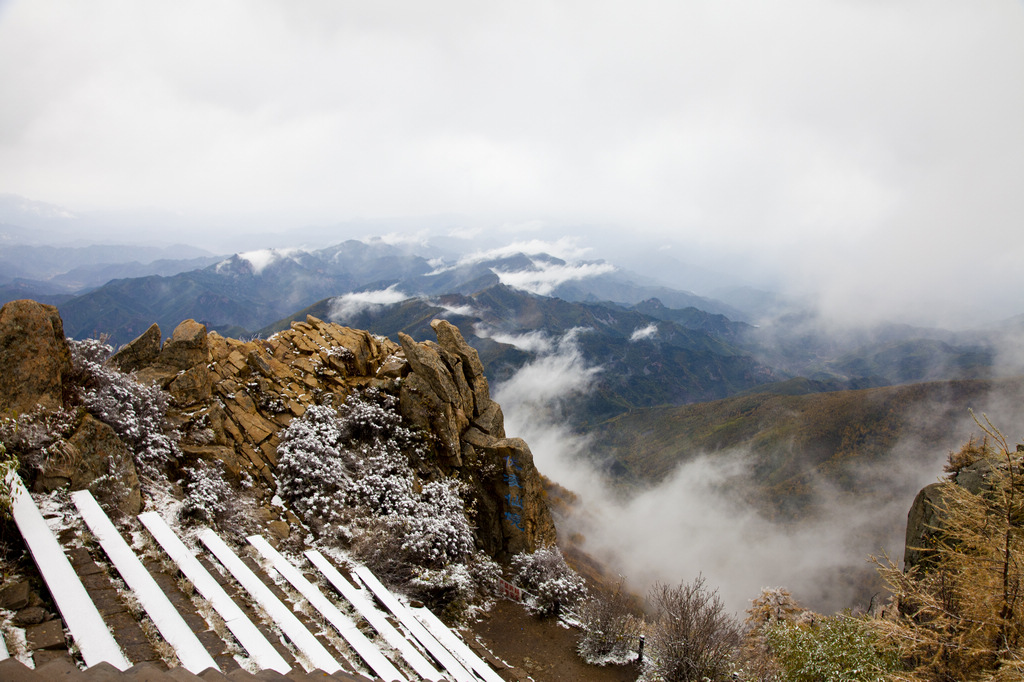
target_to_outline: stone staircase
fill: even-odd
[[[105,516],[86,491],[75,493],[75,502],[91,531],[91,537],[67,529],[54,538],[27,491],[16,481],[14,516],[60,615],[24,628],[24,642],[0,641],[0,680],[141,680],[335,680],[349,682],[373,680],[487,682],[516,679],[518,675],[472,641],[467,646],[453,630],[438,631],[439,621],[399,602],[362,567],[354,575],[316,552],[316,561],[292,564],[260,537],[249,538],[257,553],[234,552],[208,530],[202,534],[204,546],[217,552],[166,551],[174,532],[150,513],[141,517],[146,529],[133,532],[131,549]],[[30,609],[19,582],[0,591],[0,607]],[[32,657],[34,669],[7,655],[8,650]],[[340,577],[351,601],[331,585]],[[65,563],[71,568],[54,579],[54,567]],[[392,629],[386,638],[373,623]],[[396,633],[403,639],[401,648],[392,645]],[[434,636],[417,634],[430,628]],[[174,630],[182,622],[185,633]],[[240,571],[250,577],[239,580]]]

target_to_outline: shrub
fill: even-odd
[[[580,611],[583,631],[577,649],[579,654],[587,663],[599,665],[610,663],[625,663],[634,658],[634,651],[643,632],[643,620],[631,609],[630,596],[624,590],[624,583],[620,580],[614,592],[610,594],[596,595],[584,601]]]
[[[103,364],[114,349],[94,339],[78,341],[69,338],[73,364],[81,384],[80,401],[93,416],[110,426],[134,453],[136,466],[141,475],[155,480],[166,477],[165,466],[178,460],[180,453],[177,445],[180,435],[168,426],[166,416],[171,397],[156,384],[142,384],[114,367]]]
[[[557,545],[540,549],[533,553],[521,553],[513,556],[510,565],[515,581],[525,590],[533,594],[533,598],[527,601],[527,607],[532,611],[541,615],[551,615],[560,607],[572,608],[586,596],[587,591],[583,578],[567,565],[561,552]]]
[[[898,661],[894,653],[880,649],[877,635],[866,621],[844,614],[837,614],[816,621],[812,624],[798,624],[782,620],[765,627],[765,638],[783,673],[782,679],[793,682],[883,682],[897,669]]]
[[[278,494],[323,535],[347,540],[353,553],[386,582],[411,586],[423,598],[437,602],[468,598],[483,588],[465,564],[470,561],[476,544],[458,481],[446,478],[419,485],[409,458],[423,458],[422,440],[404,423],[393,397],[374,390],[353,394],[336,410],[329,406],[314,406],[282,432],[278,453]]]
[[[738,624],[726,612],[716,591],[707,590],[703,576],[699,576],[691,582],[673,586],[657,584],[651,589],[649,599],[656,612],[655,620],[649,630],[648,642],[650,654],[646,659],[646,673],[654,678],[671,682],[701,681],[705,678],[713,680],[721,678],[728,669],[739,640]]]
[[[186,479],[184,485],[185,497],[181,512],[182,517],[211,525],[218,523],[227,518],[232,510],[235,494],[225,476],[221,465],[199,460],[192,466],[184,469]]]
[[[310,406],[300,419],[293,420],[280,434],[277,472],[278,494],[309,522],[317,526],[339,523],[343,517],[343,510],[339,503],[343,495],[349,488],[357,466],[355,455],[346,448],[346,438],[335,410],[328,405]]]

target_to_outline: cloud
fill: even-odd
[[[632,241],[671,242],[719,251],[735,271],[771,270],[794,291],[819,293],[822,307],[865,315],[984,313],[1017,306],[1012,274],[1024,256],[1024,130],[1017,115],[1024,107],[1024,9],[1020,2],[853,2],[830,0],[605,3],[582,12],[575,4],[525,0],[515,8],[446,0],[428,10],[416,3],[225,1],[213,13],[202,2],[139,3],[129,11],[113,0],[90,2],[88,9],[57,0],[8,0],[0,10],[0,91],[19,94],[0,111],[0,190],[67,206],[73,212],[157,207],[182,212],[202,226],[216,219],[244,236],[255,219],[281,229],[358,220],[447,215],[467,216],[487,234],[605,228]],[[959,277],[965,263],[985,263]]]
[[[269,266],[281,260],[293,257],[296,254],[302,253],[301,249],[293,248],[286,249],[269,249],[255,250],[237,254],[237,259],[248,262],[255,274],[259,275]],[[217,263],[218,272],[229,263],[230,259]]]
[[[583,328],[574,328],[561,337],[553,346],[533,334],[522,335],[516,339],[505,337],[511,341],[516,341],[542,353],[539,357],[521,368],[509,379],[495,389],[495,399],[501,404],[518,405],[525,409],[538,406],[550,406],[552,402],[566,396],[586,390],[593,382],[601,371],[601,367],[588,367],[579,350],[576,341],[579,335],[588,332]]]
[[[474,317],[478,315],[478,312],[470,305],[452,305],[437,301],[431,301],[431,304],[440,308],[444,311],[444,315],[456,315],[461,316]]]
[[[387,305],[398,303],[408,299],[407,295],[397,290],[396,285],[380,290],[348,293],[331,300],[329,316],[332,321],[342,322],[362,312],[375,310]]]
[[[500,283],[538,295],[550,295],[556,287],[567,282],[614,272],[618,269],[612,264],[602,263],[563,264],[533,261],[534,268],[515,271],[507,271],[492,267],[492,272],[498,276]]]
[[[658,329],[656,324],[653,323],[643,328],[637,328],[631,335],[629,341],[632,342],[653,338],[657,333]]]
[[[543,354],[550,353],[554,348],[554,344],[547,334],[539,330],[520,334],[513,334],[493,329],[483,324],[476,324],[473,330],[478,337],[491,339],[499,343],[510,345],[520,350]]]
[[[592,450],[590,439],[571,430],[563,417],[566,398],[592,390],[601,368],[586,365],[570,334],[507,381],[495,386],[494,395],[505,413],[506,432],[528,441],[540,472],[579,495],[576,513],[560,522],[559,534],[579,533],[587,539],[583,547],[613,572],[626,576],[632,589],[642,593],[654,582],[677,583],[703,573],[720,593],[729,609],[741,615],[764,586],[785,586],[806,606],[826,613],[866,603],[865,585],[877,576],[867,557],[885,552],[897,560],[902,554],[907,513],[918,490],[940,477],[947,454],[977,430],[959,402],[942,395],[904,418],[902,437],[889,453],[873,464],[850,468],[846,473],[851,492],[839,490],[815,475],[807,475],[808,510],[796,523],[768,518],[755,504],[758,494],[755,472],[764,461],[742,449],[704,453],[689,453],[672,474],[646,489],[629,493],[610,485],[596,462],[587,456]],[[977,411],[992,415],[996,424],[1012,424],[1019,411],[1022,386],[1015,380],[976,401]]]
[[[566,260],[576,260],[584,257],[591,251],[590,247],[581,245],[578,238],[565,236],[555,240],[546,240],[538,239],[514,241],[504,245],[474,252],[461,256],[458,261],[458,265],[467,265],[514,256],[519,254],[530,255],[547,255]]]

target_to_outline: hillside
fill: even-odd
[[[973,432],[968,410],[996,415],[1024,399],[1024,378],[969,380],[924,383],[857,390],[805,393],[805,382],[791,382],[759,392],[701,404],[636,410],[601,424],[592,431],[594,447],[591,456],[608,470],[621,485],[642,488],[664,479],[681,464],[702,453],[747,452],[753,465],[751,480],[765,510],[798,518],[812,491],[824,482],[844,491],[870,493],[872,485],[861,474],[874,466],[882,465],[873,475],[886,477],[884,466],[896,467],[899,457],[914,459],[913,445],[923,445],[933,454],[954,449]],[[787,394],[787,390],[800,391],[797,395]]]

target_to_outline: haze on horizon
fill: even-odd
[[[0,192],[59,205],[76,214],[102,216],[106,240],[155,238],[146,228],[172,224],[175,236],[203,246],[283,232],[301,235],[308,226],[334,226],[347,237],[371,229],[411,236],[452,232],[494,242],[573,235],[603,258],[640,247],[814,298],[828,314],[856,319],[889,318],[956,326],[1024,313],[1016,278],[1024,253],[1024,5],[1020,0],[965,3],[952,0],[783,0],[768,4],[742,0],[619,3],[523,2],[502,6],[467,2],[227,1],[222,3],[0,0]]]

